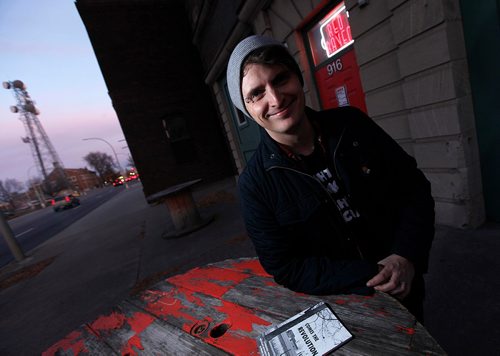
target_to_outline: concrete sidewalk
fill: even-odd
[[[164,240],[160,236],[173,227],[164,205],[150,206],[146,203],[140,185],[133,186],[27,254],[31,257],[21,263],[12,263],[0,270],[0,284],[22,271],[34,271],[37,266],[41,272],[29,278],[25,273],[23,279],[6,288],[0,288],[0,355],[37,355],[78,327],[104,313],[131,294],[169,276],[180,273],[197,266],[230,258],[255,256],[255,252],[245,232],[240,215],[234,179],[230,178],[213,184],[199,185],[193,194],[203,216],[215,215],[215,220],[205,228],[178,239]],[[500,348],[500,329],[495,327],[500,314],[498,299],[500,288],[498,275],[499,265],[496,259],[500,250],[500,225],[496,224],[476,230],[467,231],[438,228],[432,252],[427,294],[426,327],[446,351],[453,355],[495,355]]]
[[[161,235],[173,227],[164,205],[149,206],[146,202],[140,185],[132,186],[45,243],[27,254],[31,257],[21,263],[12,263],[0,270],[0,282],[27,268],[50,262],[39,274],[0,290],[0,355],[37,355],[78,327],[104,313],[136,290],[144,288],[162,278],[185,271],[194,267],[229,258],[255,256],[252,245],[244,233],[235,193],[234,178],[214,184],[201,187],[193,193],[203,216],[215,215],[215,220],[205,228],[178,239],[164,240]]]
[[[500,223],[489,223],[476,230],[460,230],[441,227],[437,229],[431,253],[429,271],[425,278],[426,280],[427,297],[425,305],[425,326],[431,334],[450,355],[476,355],[487,356],[500,355],[500,329],[497,324],[500,319]]]

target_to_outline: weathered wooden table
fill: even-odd
[[[257,259],[240,259],[225,261],[201,267],[167,279],[116,306],[110,313],[82,326],[46,350],[45,355],[74,355],[79,354],[106,355],[115,353],[125,355],[151,354],[156,355],[258,355],[256,338],[272,324],[279,323],[322,300],[329,304],[354,335],[354,339],[334,352],[339,355],[444,355],[445,353],[421,324],[394,299],[386,294],[377,292],[374,296],[343,295],[319,297],[296,293],[275,284],[272,278],[263,271]]]
[[[178,184],[151,195],[146,198],[149,203],[157,201],[160,201],[165,204],[170,214],[175,229],[172,231],[165,232],[162,237],[165,238],[175,238],[185,235],[201,228],[213,221],[213,217],[203,218],[200,215],[192,196],[191,187],[201,181],[201,179],[194,180]]]

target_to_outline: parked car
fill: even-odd
[[[67,195],[60,195],[55,197],[51,200],[51,204],[55,212],[72,208],[80,205],[80,200],[71,194]]]
[[[2,212],[5,218],[9,219],[10,218],[14,217],[16,215],[14,211],[8,210],[2,210]]]
[[[124,180],[120,178],[117,178],[114,182],[113,180],[113,185],[114,187],[119,186],[124,184]]]

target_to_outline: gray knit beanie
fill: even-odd
[[[236,46],[231,55],[228,63],[227,72],[227,82],[228,88],[233,104],[247,116],[252,117],[246,110],[241,91],[241,66],[250,53],[257,49],[268,46],[278,46],[285,47],[282,43],[270,37],[254,35],[244,39]]]

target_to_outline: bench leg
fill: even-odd
[[[191,192],[182,192],[182,193],[173,195],[169,197],[165,200],[165,204],[169,210],[174,226],[177,231],[181,231],[200,224],[201,222],[201,218],[193,199]]]

